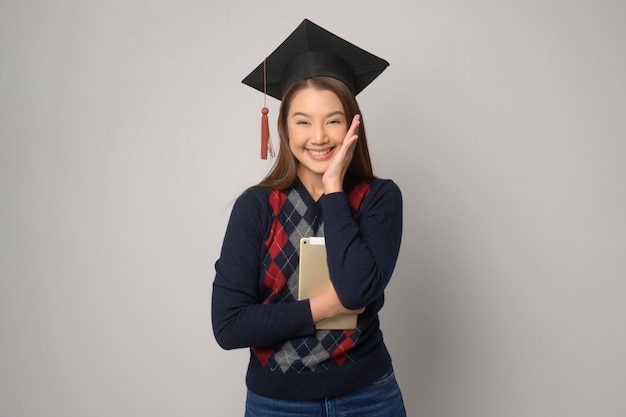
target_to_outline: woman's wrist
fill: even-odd
[[[316,324],[320,322],[333,316],[330,312],[331,310],[331,306],[328,302],[327,297],[322,295],[315,297],[311,298],[309,301],[313,323]]]
[[[324,192],[324,194],[329,194],[337,192],[342,192],[343,190],[343,185],[341,181],[330,181],[328,182],[323,184]]]

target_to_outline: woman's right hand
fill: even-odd
[[[322,177],[322,181],[324,189],[324,194],[343,191],[343,181],[347,171],[353,158],[357,142],[360,123],[360,114],[354,115],[354,117],[341,145],[336,148],[334,157]]]
[[[310,299],[310,306],[314,323],[316,324],[326,319],[342,314],[360,314],[364,312],[365,308],[363,308],[356,310],[349,310],[342,305],[335,290],[334,286],[330,282],[328,289],[322,294]]]

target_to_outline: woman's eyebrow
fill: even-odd
[[[344,112],[338,110],[329,113],[325,116],[326,118],[331,117],[337,115],[344,115]],[[309,114],[302,112],[295,112],[290,116],[293,117],[298,116],[311,117]]]

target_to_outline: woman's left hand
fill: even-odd
[[[345,175],[354,155],[354,151],[358,138],[358,134],[360,122],[360,115],[356,114],[354,117],[341,146],[337,149],[332,161],[323,175],[322,180],[325,194],[343,191],[343,182]]]

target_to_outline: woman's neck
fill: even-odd
[[[298,174],[298,178],[315,202],[324,194],[324,188],[321,175],[302,175]]]

